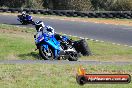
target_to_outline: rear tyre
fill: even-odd
[[[73,46],[76,50],[77,52],[82,54],[84,56],[90,56],[91,54],[90,48],[89,47],[86,41],[84,40],[86,39],[82,39],[78,41],[75,41]]]
[[[39,53],[41,57],[45,60],[53,60],[54,56],[53,57],[53,53],[50,47],[49,46],[48,50],[45,50],[43,46],[40,46],[39,49]]]

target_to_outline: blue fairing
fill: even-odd
[[[49,45],[43,44],[44,49],[47,50],[48,50],[49,47],[47,46]]]
[[[26,17],[21,16],[23,15],[18,15],[18,19],[17,20],[23,23],[23,22],[26,23],[24,22],[29,22],[29,23],[33,21],[32,18],[32,16],[28,15],[26,15]]]
[[[48,35],[47,33],[43,33],[43,35],[41,32],[37,38],[37,40],[35,40],[36,44],[40,44],[41,42],[41,45],[45,48],[43,49],[48,50],[49,46],[52,47],[52,48],[54,52],[53,52],[55,57],[59,56],[59,52],[63,49],[60,47],[60,42],[59,42],[55,39],[54,35]]]
[[[32,20],[32,16],[28,16],[30,15],[26,16],[27,21],[28,20]]]
[[[54,48],[54,49],[59,50],[60,50],[60,42],[57,41],[54,37],[54,35],[49,35],[45,33],[38,37],[37,41],[36,39],[36,43],[44,42],[43,43],[43,44],[47,44]]]

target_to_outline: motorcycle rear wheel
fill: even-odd
[[[73,45],[77,52],[82,54],[84,56],[88,56],[92,55],[91,51],[85,39],[80,39],[82,40],[76,41],[74,43],[74,45]]]

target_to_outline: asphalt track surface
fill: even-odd
[[[81,37],[93,39],[98,40],[109,42],[123,44],[123,45],[127,45],[131,46],[132,44],[132,26],[113,25],[109,24],[101,24],[86,22],[78,22],[68,21],[56,19],[52,19],[44,18],[46,19],[41,19],[37,17],[33,19],[36,20],[34,21],[40,20],[44,21],[45,24],[47,25],[47,24],[51,26],[55,29],[55,31],[60,33],[60,32],[70,35]],[[11,25],[24,26],[22,25],[16,20],[18,18],[15,16],[0,15],[0,23],[9,24]],[[31,25],[24,25],[27,27],[34,27]]]
[[[123,26],[121,25],[119,26],[107,24],[99,24],[87,22],[79,22],[67,21],[56,19],[47,19],[49,18],[43,19],[38,18],[40,17],[35,17],[34,19],[35,21],[40,20],[44,21],[44,23],[49,25],[53,27],[53,29],[54,27],[56,32],[61,32],[70,35],[79,36],[77,37],[91,38],[93,39],[105,41],[117,43],[128,45],[132,45],[132,26]],[[63,64],[96,64],[115,64],[119,65],[132,64],[132,62],[109,62],[91,61],[79,61],[73,62],[67,61],[50,61],[34,60],[36,61],[28,60],[2,60],[1,59],[0,64],[17,64],[36,63],[43,63],[58,64],[60,62]],[[0,23],[5,24],[13,25],[17,26],[21,26],[21,27],[25,26],[27,27],[31,27],[35,28],[31,25],[22,25],[16,20],[17,18],[16,16],[8,15],[0,15]]]
[[[79,65],[77,64],[83,65],[81,64],[90,65],[132,65],[132,62],[109,62],[103,61],[105,62],[101,61],[86,61],[88,60],[84,61],[86,60],[82,61],[84,60],[80,61],[74,61],[60,60],[59,61],[57,60],[52,61],[46,60],[0,60],[0,64],[57,64],[61,65],[65,64],[72,65],[77,65],[75,64]]]

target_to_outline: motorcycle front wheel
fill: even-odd
[[[41,57],[45,60],[53,60],[54,56],[53,57],[53,53],[50,47],[49,47],[47,51],[43,46],[40,46],[39,49],[39,53]]]
[[[69,53],[69,57],[68,60],[71,61],[77,61],[78,59],[78,54],[74,52],[70,52],[72,53]]]

